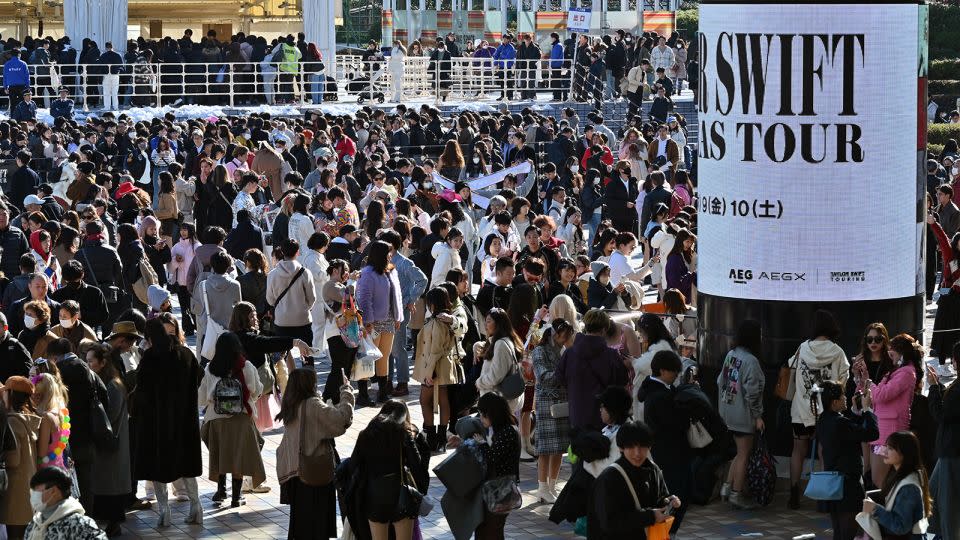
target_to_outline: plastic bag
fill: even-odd
[[[382,354],[373,342],[369,335],[363,337],[360,342],[358,351],[353,366],[351,376],[351,380],[358,381],[371,378],[375,375],[375,365],[377,361],[382,358]]]

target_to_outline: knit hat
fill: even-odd
[[[158,312],[162,311],[162,305],[171,298],[171,294],[164,288],[155,284],[149,286],[147,292],[148,304],[151,309]]]
[[[599,276],[602,271],[608,269],[609,265],[602,261],[592,261],[590,265],[591,270],[595,277]]]

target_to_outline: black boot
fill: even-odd
[[[788,508],[794,510],[799,509],[800,505],[799,500],[799,495],[800,489],[798,484],[795,484],[790,487],[790,494],[788,504]]]
[[[384,376],[380,376],[375,378],[378,385],[378,390],[376,399],[377,403],[383,403],[390,399],[392,390],[388,388],[388,377]]]
[[[214,494],[211,499],[214,502],[219,503],[226,499],[227,495],[226,490],[226,475],[219,475],[217,482],[217,490]]]
[[[369,390],[368,388],[369,384],[368,380],[362,380],[357,382],[358,392],[358,396],[356,402],[356,408],[367,407],[375,405],[369,398]]]
[[[242,477],[239,478],[231,477],[232,480],[231,507],[236,508],[240,506],[245,504],[245,500],[242,494],[242,485],[243,481]]]
[[[436,443],[437,427],[424,425],[423,427],[423,431],[427,440],[427,444],[431,451],[432,452],[435,447]]]

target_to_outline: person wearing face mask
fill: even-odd
[[[617,164],[615,177],[607,184],[604,198],[610,219],[614,227],[619,231],[637,233],[637,214],[635,210],[636,200],[639,196],[639,189],[636,178],[632,176],[629,162],[622,161]]]
[[[48,314],[59,312],[60,304],[48,296],[49,283],[46,277],[42,274],[37,273],[31,275],[30,281],[28,287],[29,294],[25,297],[11,304],[6,310],[6,314],[10,332],[17,336],[25,328],[24,323],[25,306],[32,301],[39,301],[45,303],[48,307]]]
[[[66,338],[71,344],[74,350],[83,354],[88,349],[97,343],[98,340],[93,328],[81,321],[81,315],[80,306],[75,300],[67,300],[62,303],[58,313],[59,319],[59,323],[51,328],[50,332],[58,338]]]
[[[84,307],[83,314],[84,323],[93,330],[104,324],[108,316],[108,308],[103,293],[97,288],[85,283],[83,266],[79,260],[71,260],[64,265],[62,270],[63,286],[49,295],[52,299],[62,304],[68,301],[72,301]]]

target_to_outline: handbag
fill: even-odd
[[[792,400],[795,393],[795,377],[796,370],[799,360],[800,349],[799,346],[794,356],[792,363],[781,367],[778,374],[778,378],[775,390],[775,395],[782,400]]]
[[[275,335],[276,331],[275,316],[275,309],[291,288],[293,285],[305,271],[305,267],[301,266],[301,267],[277,298],[275,304],[272,306],[268,305],[261,322],[262,333],[266,335]]]
[[[210,312],[206,287],[206,282],[202,282],[201,287],[206,317],[206,325],[202,341],[200,345],[200,357],[208,359],[213,359],[216,351],[216,343],[219,337],[227,331],[212,317]]]
[[[355,304],[354,297],[348,293],[345,293],[344,306],[340,313],[335,316],[334,320],[345,345],[349,348],[359,348],[362,336],[362,317],[357,310]]]
[[[502,397],[509,401],[517,398],[523,394],[526,386],[526,381],[515,361],[511,370],[498,385],[497,388]]]
[[[669,540],[670,529],[674,520],[673,516],[668,516],[665,521],[649,526],[645,528],[645,535],[647,540]],[[616,469],[623,478],[627,485],[633,499],[636,511],[643,510],[635,489],[626,472],[619,464],[615,463],[609,467]]]
[[[550,413],[552,418],[565,418],[569,417],[569,402],[562,402],[550,405]]]
[[[505,515],[516,509],[520,508],[522,503],[522,496],[515,478],[508,475],[498,477],[484,482],[481,488],[481,495],[487,511],[493,514]]]
[[[318,447],[311,453],[305,452],[303,448],[306,420],[305,416],[306,402],[305,400],[300,409],[300,436],[298,466],[298,476],[301,482],[306,485],[316,487],[329,485],[334,480],[335,459],[333,450],[328,439],[324,439]]]
[[[804,492],[804,496],[811,499],[821,501],[837,501],[843,499],[844,483],[844,478],[842,474],[837,471],[827,471],[813,472],[814,458],[816,454],[816,439],[814,439],[810,460],[810,467],[811,471],[807,486]]]
[[[688,442],[691,448],[700,449],[707,447],[713,442],[713,438],[707,430],[699,420],[690,422],[687,434]]]
[[[382,354],[379,349],[373,342],[370,336],[364,336],[361,341],[351,372],[351,380],[358,381],[371,378],[375,375],[375,365],[378,360],[382,358]]]

